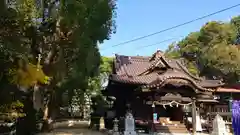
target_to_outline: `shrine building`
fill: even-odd
[[[231,113],[229,107],[229,99],[239,99],[235,93],[239,93],[240,90],[224,88],[225,84],[220,80],[210,80],[200,77],[195,76],[188,71],[182,59],[170,59],[166,57],[162,51],[158,50],[152,57],[116,55],[113,65],[112,73],[109,77],[109,83],[104,93],[108,96],[112,96],[116,98],[114,102],[113,107],[116,113],[116,117],[120,119],[125,116],[127,109],[130,109],[135,119],[136,128],[142,129],[155,132],[171,133],[172,132],[187,133],[191,132],[196,133],[198,130],[198,119],[206,122],[200,122],[202,132],[211,132],[212,128],[212,121],[216,114],[220,114],[228,123],[231,128]]]

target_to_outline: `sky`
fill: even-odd
[[[175,29],[164,32],[147,38],[126,44],[115,47],[111,47],[117,44],[143,36],[186,22],[220,10],[240,3],[240,0],[117,0],[117,15],[116,22],[117,28],[116,34],[111,35],[111,39],[106,41],[102,44],[99,45],[101,55],[106,56],[112,56],[115,54],[127,55],[132,56],[138,55],[145,56],[151,55],[158,49],[165,51],[169,44],[180,40],[186,36],[191,32],[198,31],[206,22],[211,21],[228,21],[235,16],[240,15],[240,6],[218,14],[212,16]],[[157,44],[156,43],[160,42],[166,40],[168,41]],[[148,47],[142,47],[144,46],[150,46]]]

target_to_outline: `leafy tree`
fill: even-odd
[[[109,75],[111,73],[112,67],[113,58],[105,57],[101,57],[101,62],[100,66],[95,70],[99,71],[97,76],[89,77],[85,83],[79,83],[79,78],[80,78],[77,73],[73,74],[76,75],[71,77],[73,78],[67,79],[69,80],[65,82],[60,89],[67,89],[68,91],[68,93],[69,105],[73,102],[78,102],[78,105],[81,105],[85,103],[86,97],[83,96],[85,95],[89,98],[93,96],[96,97],[94,96],[99,97],[96,99],[102,99],[102,90],[103,90]],[[76,99],[78,101],[72,101]],[[75,98],[72,97],[77,97]]]
[[[23,112],[23,104],[18,100],[9,104],[4,104],[0,106],[0,112],[4,114],[5,115],[1,115],[0,118],[2,120],[7,120],[12,121],[16,120],[16,119],[24,116],[25,114]]]
[[[204,61],[206,68],[207,66],[210,71],[210,68],[212,73],[207,73],[210,75],[214,76],[218,75],[222,78],[225,80],[227,80],[230,82],[234,82],[239,79],[239,75],[240,65],[239,66],[240,60],[239,54],[240,50],[235,46],[231,45],[219,44],[218,44],[211,48],[202,56],[202,58]]]
[[[218,22],[214,21],[206,23],[199,31],[191,33],[177,44],[173,48],[172,44],[166,52],[168,57],[172,55],[176,58],[184,58],[187,66],[192,73],[202,75],[212,79],[214,78],[223,79],[227,82],[233,82],[239,80],[239,70],[240,68],[238,63],[240,62],[238,52],[239,54],[239,48],[233,45],[237,43],[239,38],[238,34],[239,28],[239,17],[235,17],[229,22],[224,23],[222,22]],[[193,69],[194,65],[197,65],[197,70]],[[178,49],[172,49],[176,47]]]
[[[236,30],[237,31],[237,35],[235,44],[240,44],[240,16],[238,16],[233,18],[232,18],[230,22]]]
[[[99,74],[100,59],[101,59],[98,48],[98,44],[110,38],[110,35],[115,32],[115,0],[84,0],[80,1],[72,0],[19,0],[11,0],[6,3],[6,1],[1,1],[0,5],[2,6],[0,13],[1,17],[0,39],[1,65],[4,65],[0,71],[2,76],[0,84],[5,86],[6,82],[12,85],[17,85],[31,89],[32,85],[44,83],[51,76],[51,80],[49,85],[43,85],[50,95],[47,103],[46,108],[53,106],[58,92],[53,91],[60,88],[64,91],[64,84],[68,89],[75,90],[73,89],[85,90],[89,82],[89,78],[93,78]],[[39,54],[42,58],[39,64],[38,58]]]
[[[171,44],[170,44],[165,52],[165,55],[169,58],[174,58],[172,59],[178,58],[182,55],[181,54],[177,45],[173,43]]]

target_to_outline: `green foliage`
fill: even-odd
[[[107,73],[111,73],[112,70],[113,58],[107,57],[102,56],[101,59],[100,72],[102,73],[106,72]]]
[[[23,108],[24,106],[22,102],[21,104],[21,102],[17,100],[18,101],[13,102],[9,104],[4,104],[0,106],[0,119],[9,120],[15,120],[20,117],[22,117],[26,114],[23,113]]]
[[[236,34],[237,38],[235,44],[240,44],[240,16],[239,16],[232,18],[230,23],[232,24],[230,25],[234,25],[233,26],[237,32],[237,36]]]
[[[102,99],[102,93],[101,92],[103,88],[103,84],[108,80],[108,76],[111,72],[112,68],[113,58],[105,57],[101,57],[101,63],[97,70],[98,72],[99,70],[98,75],[92,77],[88,77],[86,81],[85,82],[81,82],[79,79],[79,77],[80,79],[82,74],[79,74],[79,72],[77,72],[71,77],[73,78],[67,78],[69,79],[65,81],[61,87],[61,89],[66,89],[68,90],[69,98],[74,100],[75,99],[71,97],[77,96],[76,100],[77,99],[79,103],[80,104],[84,102],[84,94],[91,96],[101,97]],[[72,101],[75,102],[77,101]],[[71,95],[72,94],[74,95]]]
[[[240,16],[236,16],[238,17],[233,17],[230,22],[236,29],[238,32],[240,29]]]
[[[192,32],[194,33],[190,33],[184,40],[180,41],[178,45],[180,50],[179,49],[180,53],[186,52],[187,53],[192,52],[196,53],[200,51],[199,48],[199,46],[203,46],[200,44],[202,43],[198,41],[200,34],[200,32]]]
[[[53,1],[43,0],[39,1],[31,0],[11,0],[11,8],[7,9],[8,5],[5,6],[7,14],[2,14],[4,17],[1,22],[4,26],[0,32],[0,39],[4,44],[2,51],[6,52],[8,57],[12,57],[13,61],[16,57],[21,56],[21,58],[27,59],[33,65],[37,65],[36,56],[41,52],[43,58],[41,63],[43,71],[40,71],[39,74],[45,74],[49,76],[53,76],[53,80],[57,82],[67,80],[64,78],[69,78],[78,76],[80,80],[84,80],[90,76],[94,77],[99,73],[98,68],[100,65],[100,54],[97,45],[98,43],[102,43],[104,40],[109,39],[111,34],[115,32],[115,25],[114,21],[115,17],[115,0],[85,0],[80,2],[75,0],[61,1],[57,5],[58,1]],[[28,75],[19,75],[23,78],[28,78],[28,83],[14,80],[22,85],[30,85],[37,80],[42,83],[43,79],[29,78],[30,74]],[[34,66],[30,66],[31,72]],[[46,9],[48,12],[43,13]],[[17,71],[17,69],[12,69]]]
[[[215,77],[219,79],[223,79],[228,82],[235,82],[239,80],[240,72],[240,64],[239,66],[240,61],[239,48],[234,45],[239,38],[239,31],[240,17],[235,17],[228,23],[218,22],[214,21],[206,23],[199,31],[191,33],[176,45],[170,45],[166,52],[166,56],[177,58],[181,58],[179,57],[185,58],[186,64],[190,72],[194,74],[199,74],[210,78]],[[198,65],[195,69],[193,65]],[[176,47],[178,49],[172,49]]]
[[[177,47],[179,47],[173,43],[169,45],[167,50],[165,52],[166,57],[171,58],[173,59],[178,58],[182,55],[181,54],[178,49]]]
[[[107,39],[109,39],[111,34],[115,32],[115,25],[114,21],[115,17],[115,0],[85,0],[80,2],[73,0],[64,1],[52,0],[54,1],[44,0],[39,1],[31,0],[10,0],[9,6],[5,3],[4,9],[6,14],[2,14],[1,23],[4,27],[0,32],[0,39],[3,44],[2,50],[6,55],[14,60],[17,57],[21,56],[21,58],[28,59],[28,61],[34,65],[38,65],[36,58],[40,52],[43,58],[41,63],[44,74],[52,76],[55,81],[54,86],[58,82],[64,81],[68,77],[72,76],[76,77],[76,71],[80,80],[84,80],[90,76],[95,77],[99,72],[97,70],[100,65],[100,55],[97,44],[102,42]],[[28,81],[34,83],[36,79]],[[23,83],[24,86],[32,83]]]
[[[29,88],[33,86],[37,83],[45,84],[49,84],[50,82],[50,77],[46,76],[43,71],[41,66],[39,67],[30,63],[29,62],[26,66],[25,64],[25,68],[12,69],[9,71],[10,81],[14,84],[20,85],[21,86],[25,88]]]
[[[55,96],[60,95],[65,91],[69,92],[70,100],[74,93],[74,91],[78,91],[75,93],[85,93],[89,89],[94,90],[99,88],[99,76],[100,72],[101,56],[98,48],[98,44],[108,40],[115,31],[115,8],[116,10],[115,0],[83,0],[79,1],[73,0],[10,0],[8,4],[6,1],[1,1],[0,18],[0,62],[2,66],[0,72],[1,77],[0,82],[1,91],[8,91],[5,86],[6,84],[10,86],[15,85],[22,87],[29,88],[37,83],[46,90],[51,91],[52,97],[61,98]],[[18,61],[26,61],[20,66]],[[39,53],[42,57],[41,61],[38,60]],[[60,91],[52,92],[55,90],[59,90]],[[110,69],[106,69],[106,72]]]
[[[198,76],[199,75],[199,71],[196,66],[196,64],[190,61],[188,61],[187,63],[186,61],[186,66],[190,73],[192,73],[194,75]]]
[[[238,75],[240,75],[240,59],[239,55],[240,51],[236,46],[230,45],[221,44],[217,44],[212,48],[210,48],[204,55],[203,53],[202,59],[205,60],[206,65],[204,66],[209,67],[213,70],[211,71],[218,71],[222,74],[220,74],[223,78],[228,80],[229,81],[233,82],[237,80],[239,78]],[[233,76],[234,75],[236,76]]]

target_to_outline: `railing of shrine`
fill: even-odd
[[[212,122],[217,114],[218,114],[222,117],[225,122],[226,126],[228,132],[232,132],[232,114],[229,109],[228,105],[215,105],[215,106],[210,108],[209,110],[208,117],[209,117],[208,120],[210,125],[212,125]]]

